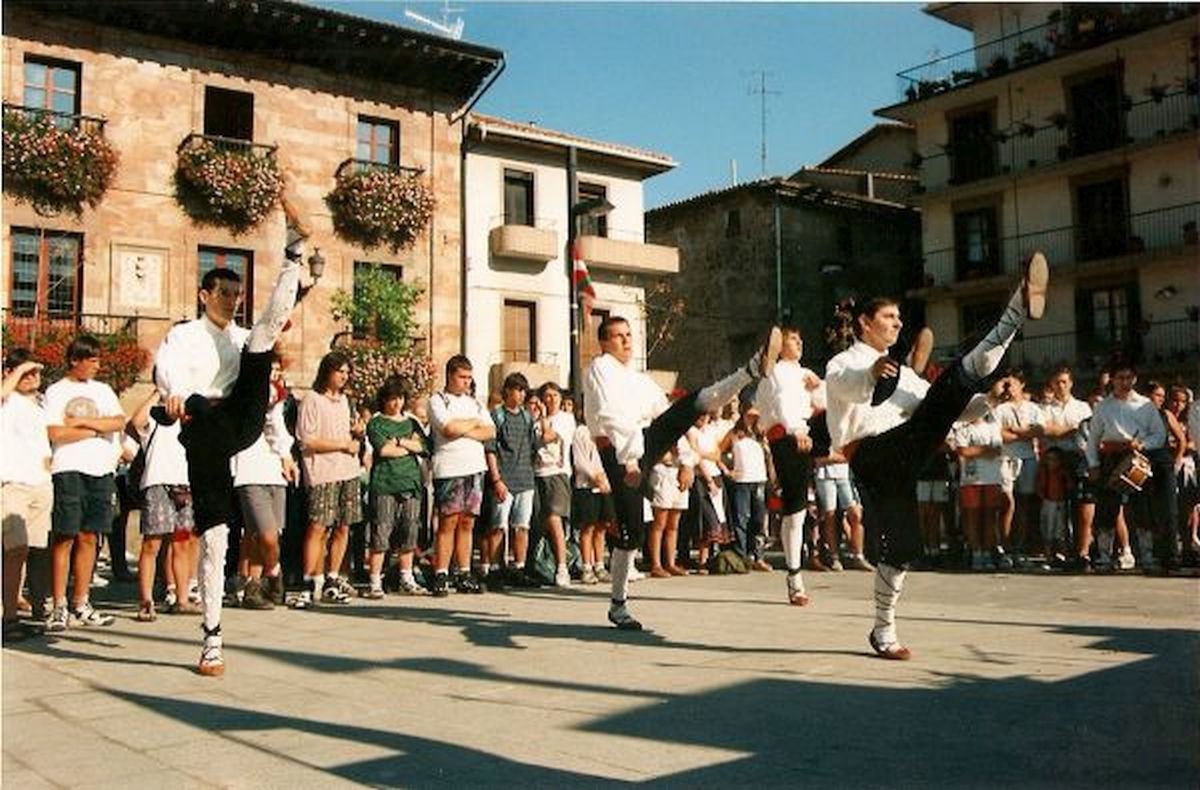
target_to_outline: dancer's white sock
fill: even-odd
[[[225,564],[229,532],[227,524],[220,524],[206,530],[200,537],[199,546],[199,588],[203,613],[203,624],[209,630],[215,629],[221,623],[225,578]]]
[[[875,615],[874,634],[878,643],[884,646],[898,642],[895,624],[896,604],[900,598],[907,572],[881,562],[877,567],[874,581]]]
[[[626,601],[628,596],[629,578],[630,570],[633,564],[634,556],[633,552],[627,549],[613,548],[611,554],[610,562],[611,566],[610,572],[612,577],[611,588],[611,600],[616,601]]]
[[[965,372],[976,380],[981,380],[992,374],[998,367],[1012,341],[1023,325],[1026,317],[1022,288],[1018,288],[1013,294],[1001,317],[985,338],[963,357],[962,362]]]
[[[803,534],[806,512],[802,510],[796,513],[784,515],[782,519],[780,536],[785,556],[786,569],[792,572],[801,568],[803,544]]]
[[[247,341],[247,350],[253,353],[263,353],[271,350],[281,333],[296,303],[296,295],[299,284],[301,266],[300,261],[285,258],[282,264],[267,305],[254,323]]]
[[[733,399],[748,384],[754,380],[745,368],[740,368],[724,378],[703,388],[697,395],[697,407],[699,411],[706,412],[716,411]]]

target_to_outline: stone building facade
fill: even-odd
[[[685,308],[673,332],[675,339],[651,357],[652,367],[678,370],[680,384],[691,388],[744,362],[758,344],[768,323],[780,320],[800,327],[805,342],[805,360],[819,369],[831,355],[823,335],[836,303],[845,298],[903,294],[920,283],[920,214],[899,200],[886,200],[859,192],[875,181],[872,167],[831,158],[816,168],[801,170],[796,177],[766,179],[705,194],[647,212],[647,240],[680,249],[680,272],[674,282],[674,292],[684,300]],[[887,138],[886,147],[898,161],[877,170],[890,175],[898,197],[916,181],[901,166],[911,152]],[[920,326],[921,305],[905,304],[911,325]]]
[[[102,133],[121,158],[114,182],[95,209],[47,216],[4,191],[0,294],[7,318],[33,314],[73,320],[86,329],[134,321],[143,347],[153,350],[171,323],[196,315],[196,291],[203,271],[217,264],[241,268],[247,283],[247,322],[269,293],[284,243],[283,212],[275,210],[261,223],[240,234],[194,222],[175,203],[173,180],[180,146],[192,135],[226,138],[275,159],[294,184],[300,205],[316,230],[308,249],[318,248],[326,263],[323,276],[299,308],[300,317],[287,339],[293,382],[307,384],[335,334],[345,328],[331,314],[330,297],[336,289],[353,290],[355,266],[370,262],[395,267],[399,276],[426,286],[417,316],[428,350],[438,364],[461,348],[462,262],[461,144],[467,109],[502,65],[502,52],[282,0],[261,0],[255,3],[88,3],[11,1],[3,5],[3,90],[6,114],[58,110],[64,123],[102,122]],[[436,199],[432,220],[410,249],[365,248],[335,235],[325,197],[334,187],[339,167],[368,165],[418,172]],[[54,261],[51,248],[67,252]]]

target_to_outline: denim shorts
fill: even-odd
[[[519,529],[526,529],[530,527],[533,509],[535,488],[517,493],[510,492],[503,502],[495,501],[490,527],[494,530],[505,530],[511,527]]]
[[[844,510],[861,504],[857,491],[849,478],[839,478],[835,479],[818,479],[814,481],[814,485],[819,509],[822,514],[833,512],[837,509]]]

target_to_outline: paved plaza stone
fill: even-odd
[[[639,580],[633,587],[634,609],[650,630],[622,633],[606,625],[607,590],[603,586],[436,599],[399,597],[307,612],[226,610],[227,672],[223,679],[198,676],[199,618],[174,615],[138,624],[133,603],[122,604],[114,627],[68,631],[3,649],[3,787],[8,788],[408,787],[660,785],[682,787],[1196,787],[1200,781],[1200,581],[1194,578],[912,573],[901,610],[900,634],[916,655],[908,664],[873,659],[865,639],[872,622],[869,573],[805,574],[814,602],[804,609],[785,604],[783,573]],[[115,584],[96,597],[133,598],[133,588]]]

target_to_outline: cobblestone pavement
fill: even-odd
[[[1200,782],[1200,579],[1130,577],[912,573],[901,609],[901,635],[916,655],[910,663],[885,662],[869,656],[870,574],[805,574],[814,600],[806,609],[785,605],[783,573],[640,580],[633,588],[633,609],[651,630],[619,633],[605,623],[606,589],[593,587],[439,598],[395,598],[311,611],[226,611],[227,675],[217,679],[198,676],[199,618],[162,616],[153,624],[136,623],[132,604],[122,604],[116,624],[20,643],[3,649],[3,785],[7,788],[68,787],[104,788],[265,787],[591,786],[642,783],[671,786],[937,787],[1140,786],[1195,788]],[[133,587],[113,585],[107,597],[133,597]]]

